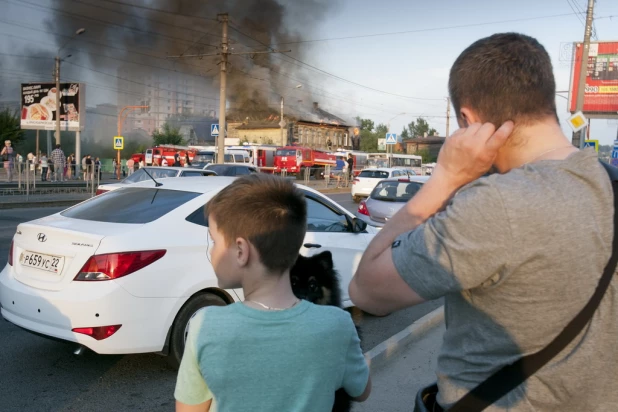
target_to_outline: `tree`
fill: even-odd
[[[407,127],[404,126],[404,127],[400,135],[402,139],[406,139],[410,138],[410,135],[408,130]]]
[[[0,113],[0,141],[3,142],[6,140],[11,140],[13,147],[14,147],[23,140],[25,136],[25,132],[20,127],[20,119],[18,110],[12,113],[8,108],[1,112]]]
[[[423,137],[426,132],[428,136],[433,135],[437,133],[436,129],[430,127],[427,121],[419,116],[415,122],[413,121],[408,124],[407,129],[408,133],[411,138],[419,137]],[[406,130],[405,126],[403,130]]]
[[[162,131],[156,130],[152,134],[154,145],[156,146],[164,144],[181,145],[185,143],[183,137],[180,133],[180,128],[176,128],[170,125],[166,122],[163,126]]]
[[[363,119],[358,116],[355,118],[360,125],[360,129],[363,130],[373,131],[375,124],[371,119]]]
[[[424,164],[429,163],[433,163],[437,160],[435,156],[433,156],[428,148],[422,148],[424,149],[420,149],[418,152],[414,153],[422,157],[422,163]]]
[[[378,151],[378,143],[377,138],[378,140],[377,134],[372,132],[368,130],[361,130],[360,135],[360,150],[369,153],[374,153]]]
[[[375,131],[375,132],[379,139],[380,138],[385,138],[387,133],[388,133],[388,126],[384,124],[380,124],[376,126]]]

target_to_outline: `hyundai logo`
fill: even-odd
[[[37,237],[38,241],[43,242],[45,242],[47,239],[46,235],[42,233],[39,233]]]

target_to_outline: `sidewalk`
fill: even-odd
[[[355,404],[353,408],[353,412],[412,412],[414,408],[414,401],[417,391],[424,386],[436,381],[435,371],[439,350],[442,344],[443,335],[445,330],[443,316],[431,329],[419,330],[412,340],[404,344],[403,348],[392,347],[392,357],[371,368],[372,390],[370,397],[366,402]]]

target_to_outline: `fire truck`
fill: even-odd
[[[180,156],[180,163],[184,166],[186,153],[188,155],[191,162],[197,153],[197,150],[185,146],[169,145],[160,145],[147,149],[144,154],[144,162],[146,166],[156,165],[161,166],[162,164],[162,159],[165,158],[169,166],[174,165],[174,156],[177,152]]]
[[[277,146],[273,145],[266,145],[246,144],[241,146],[229,146],[225,149],[240,150],[246,150],[249,154],[249,162],[260,169],[263,172],[268,172],[272,173],[275,169],[275,163],[274,163]]]
[[[276,151],[274,159],[274,172],[279,173],[285,169],[288,174],[296,175],[297,178],[303,178],[305,173],[305,169],[309,168],[312,175],[317,179],[323,178],[326,166],[334,167],[336,164],[336,156],[330,152],[297,146],[286,146],[284,147],[279,147]]]

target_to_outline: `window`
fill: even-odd
[[[142,224],[151,222],[165,215],[178,207],[200,195],[200,193],[150,188],[132,188],[128,187],[106,193],[60,213],[64,216],[76,219],[111,223]]]
[[[210,170],[216,172],[218,176],[234,176],[235,172],[233,166],[217,164],[211,164],[207,166],[207,170]]]
[[[310,197],[306,197],[307,205],[307,231],[314,232],[348,232],[348,223],[346,217],[314,199]]]
[[[296,156],[296,151],[294,150],[284,150],[280,149],[276,151],[276,156]]]
[[[250,174],[250,172],[248,168],[244,167],[235,167],[235,175],[238,176],[242,175],[246,175]]]
[[[383,171],[367,170],[363,170],[358,176],[358,177],[371,178],[375,178],[384,179],[389,177],[387,172]]]
[[[423,183],[415,182],[383,181],[378,184],[370,195],[371,198],[376,200],[394,202],[406,202],[412,198],[420,189]]]
[[[183,171],[181,175],[183,177],[202,177],[205,175],[200,171]]]

